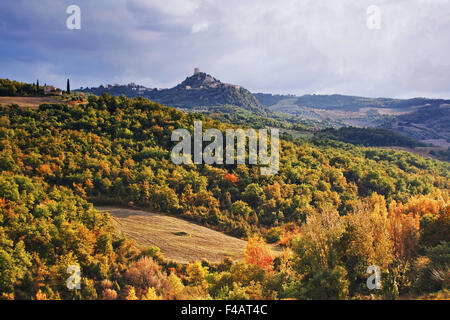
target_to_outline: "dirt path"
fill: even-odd
[[[246,243],[247,242],[178,218],[157,213],[139,210],[119,208],[115,207],[95,207],[101,211],[105,211],[111,213],[117,228],[119,232],[136,241],[137,245],[142,248],[146,247],[155,246],[159,247],[166,258],[182,263],[187,263],[204,259],[215,263],[220,262],[223,258],[228,256],[234,260],[242,260]]]

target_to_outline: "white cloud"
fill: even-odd
[[[45,10],[33,2],[18,0],[16,2],[0,3],[0,18],[2,22],[0,44],[9,63],[4,65],[9,73],[15,72],[11,58],[39,63],[51,61],[44,55],[51,55],[51,60],[65,72],[78,72],[79,78],[103,77],[102,83],[124,76],[147,81],[144,85],[163,87],[182,80],[197,66],[221,80],[242,85],[254,91],[303,93],[322,92],[375,96],[404,96],[408,94],[447,95],[450,99],[450,63],[448,59],[450,26],[450,0],[358,0],[321,0],[230,0],[224,1],[202,0],[121,0],[113,3],[105,0],[79,0],[83,18],[83,28],[80,33],[68,33],[64,28],[65,18],[63,9],[50,6]],[[367,29],[367,7],[374,4],[381,8],[381,30]],[[75,59],[78,68],[68,68]],[[27,12],[27,18],[23,20],[22,12]]]
[[[197,24],[192,25],[192,33],[196,33],[200,32],[205,31],[209,28],[209,23],[207,22],[201,22],[199,23],[195,23]]]

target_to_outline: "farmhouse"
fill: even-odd
[[[45,85],[44,88],[44,94],[47,95],[53,95],[58,96],[62,95],[62,90],[59,89],[53,86],[49,86]]]

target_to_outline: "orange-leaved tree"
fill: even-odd
[[[239,180],[238,179],[234,174],[230,173],[228,173],[224,178],[224,179],[229,181],[233,183],[235,183]]]
[[[244,259],[245,263],[256,265],[267,271],[271,271],[273,268],[273,257],[271,252],[266,243],[258,236],[254,236],[248,240],[244,255]]]

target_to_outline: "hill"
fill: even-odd
[[[162,103],[166,105],[184,108],[203,107],[210,107],[226,105],[234,105],[252,111],[261,112],[262,109],[257,99],[246,89],[237,85],[226,84],[203,72],[199,72],[187,78],[181,83],[172,89],[154,90],[144,95],[150,99]]]
[[[145,88],[147,87],[139,85],[132,83],[125,85],[116,84],[112,85],[101,85],[98,87],[86,88],[82,88],[73,91],[77,92],[81,92],[89,94],[100,95],[107,93],[113,96],[117,96],[124,95],[130,98],[133,98],[143,96],[145,92],[155,90],[155,89]]]
[[[329,95],[318,95],[314,94],[312,95],[304,95],[297,98],[295,104],[301,107],[307,107],[321,109],[347,111],[358,111],[365,108],[386,109],[392,109],[396,110],[407,109],[413,107],[428,105],[437,105],[450,102],[450,100],[421,98],[405,99],[383,98],[373,98],[342,95],[337,94]]]
[[[263,107],[268,107],[276,104],[280,101],[286,99],[292,98],[296,98],[295,95],[284,95],[265,93],[254,93],[255,98],[256,97]]]
[[[106,93],[116,96],[123,94],[128,97],[132,97],[142,96],[163,104],[180,108],[192,109],[198,107],[207,108],[228,105],[237,106],[253,112],[263,112],[262,108],[258,100],[246,89],[240,86],[224,83],[208,74],[202,72],[196,71],[193,75],[188,77],[182,82],[173,88],[167,89],[151,89],[141,86],[133,84],[126,85],[102,86],[95,88],[80,89],[83,92],[99,95]]]
[[[325,138],[338,140],[356,145],[371,146],[375,147],[380,146],[388,147],[389,146],[405,147],[410,148],[421,147],[425,147],[425,144],[417,142],[417,141],[386,129],[376,128],[367,128],[343,127],[338,129],[330,128],[325,129],[315,134],[315,139],[321,139]]]
[[[447,148],[450,147],[450,100],[445,103],[438,103],[428,104],[415,110],[410,113],[405,114],[389,119],[380,126],[398,132],[411,138]]]
[[[374,263],[394,276],[391,285],[379,295],[395,298],[396,292],[437,292],[446,288],[447,280],[431,279],[432,268],[445,268],[449,249],[449,208],[450,164],[400,151],[360,147],[333,140],[319,145],[310,142],[280,140],[280,171],[274,176],[262,176],[256,165],[176,165],[171,160],[171,134],[175,128],[185,128],[192,133],[194,120],[202,120],[204,129],[216,128],[222,132],[235,127],[196,113],[185,113],[142,98],[113,97],[106,94],[99,97],[90,95],[87,106],[41,105],[38,110],[0,106],[0,295],[4,298],[33,299],[39,297],[74,299],[176,298],[257,299],[332,299],[371,296],[366,287],[366,267]],[[110,216],[93,210],[92,203],[129,207],[137,206],[187,219],[210,229],[248,240],[243,262],[224,261],[218,265],[199,262],[185,266],[166,260],[153,248],[135,248],[115,232]],[[82,274],[82,289],[75,292],[66,288],[67,266],[79,264]],[[288,248],[279,259],[272,257],[264,242],[254,235]],[[133,228],[146,229],[140,215],[136,221],[126,212],[121,215]],[[195,232],[165,229],[176,233],[167,245],[174,245],[178,238]]]
[[[358,111],[359,109],[368,107],[375,108],[398,108],[402,100],[387,98],[369,98],[353,96],[340,95],[336,94],[332,95],[304,95],[298,98],[295,103],[295,105],[313,108],[333,110],[337,109],[343,111]]]
[[[188,263],[192,261],[199,261],[205,259],[210,262],[220,263],[226,256],[236,261],[243,259],[244,250],[247,242],[185,220],[164,214],[147,211],[113,207],[97,207],[98,210],[111,213],[116,225],[116,230],[120,233],[134,240],[142,248],[157,246],[164,255],[168,259],[182,263]]]
[[[430,105],[438,105],[450,103],[450,100],[438,99],[417,98],[409,99],[377,98],[372,98],[334,94],[335,95],[325,95],[309,94],[298,97],[296,96],[273,96],[272,100],[265,97],[261,99],[266,102],[267,109],[282,111],[289,113],[294,113],[299,110],[301,111],[305,108],[333,111],[347,112],[352,113],[366,111],[369,109],[380,112],[380,114],[389,114],[391,111],[399,113],[410,112],[419,107]],[[284,110],[285,104],[291,106],[297,106],[297,108],[292,108]],[[267,102],[274,102],[269,106]],[[259,93],[257,96],[260,97]]]
[[[345,126],[386,128],[421,142],[429,143],[446,148],[450,146],[448,140],[450,136],[449,113],[450,100],[421,98],[407,99],[373,98],[339,95],[304,95],[300,97],[274,96],[272,100],[264,96],[263,101],[275,104],[269,106],[265,105],[266,109],[272,111],[321,122],[329,126],[338,127]]]

